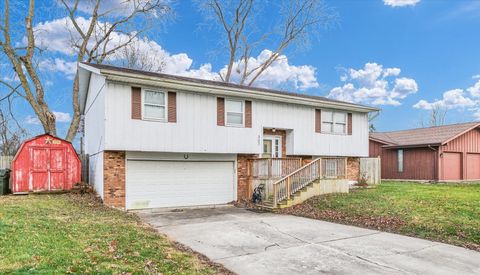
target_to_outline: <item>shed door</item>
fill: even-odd
[[[42,148],[33,148],[31,158],[31,171],[29,177],[30,177],[29,182],[32,184],[28,187],[32,191],[41,191],[48,190],[48,180],[49,182],[48,173],[48,165],[49,167],[48,158],[48,149]]]
[[[58,149],[50,149],[50,157],[49,155],[50,163],[49,169],[50,181],[50,190],[60,190],[64,189],[65,185],[65,171],[66,167],[65,156],[65,150],[62,148]]]
[[[443,166],[444,176],[445,180],[461,180],[462,178],[462,168],[461,153],[444,153],[444,168]]]
[[[30,180],[31,184],[30,191],[39,191],[60,190],[64,189],[65,183],[65,171],[66,167],[65,156],[65,150],[62,148],[33,148],[32,150]]]
[[[228,203],[234,200],[234,162],[222,161],[151,161],[127,160],[126,183],[126,209],[189,206],[202,205],[223,204]]]
[[[467,153],[467,179],[472,180],[476,180],[480,179],[480,154],[469,153],[468,155]]]

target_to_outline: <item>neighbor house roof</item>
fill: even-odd
[[[153,80],[171,84],[187,84],[196,87],[198,92],[201,90],[197,87],[210,88],[222,89],[229,92],[233,97],[239,95],[232,92],[242,92],[244,96],[262,96],[271,100],[292,99],[292,103],[310,103],[314,105],[319,103],[329,105],[332,109],[337,106],[352,110],[364,112],[379,111],[379,109],[374,107],[331,99],[326,97],[290,92],[276,90],[257,87],[252,87],[218,81],[200,79],[154,72],[145,71],[114,66],[99,64],[87,63],[83,62],[79,64],[79,68],[87,71],[109,76],[107,79],[114,81],[121,81],[148,84],[147,83],[153,84]]]
[[[388,132],[376,132],[370,133],[370,139],[384,144],[385,147],[410,147],[429,146],[427,145],[435,146],[442,145],[455,138],[470,130],[480,126],[480,122],[470,122],[468,123],[463,123],[439,126],[431,127]]]

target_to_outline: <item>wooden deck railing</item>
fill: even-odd
[[[250,159],[250,176],[255,179],[265,179],[280,178],[285,176],[298,169],[302,166],[302,158],[260,158],[256,159]]]
[[[273,205],[275,208],[280,201],[291,198],[290,196],[319,178],[327,178],[332,179],[345,178],[346,172],[346,158],[318,158],[313,161],[287,175],[273,184]]]

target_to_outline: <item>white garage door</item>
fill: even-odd
[[[151,161],[127,160],[126,183],[126,205],[127,209],[186,206],[220,204],[228,203],[234,200],[234,162],[221,161],[217,162],[210,161],[206,162],[195,161]]]

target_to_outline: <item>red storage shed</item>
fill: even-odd
[[[47,134],[44,134],[28,140],[23,143],[12,162],[12,191],[14,194],[32,192],[64,190],[68,190],[72,189],[73,185],[81,180],[81,162],[71,143]]]

